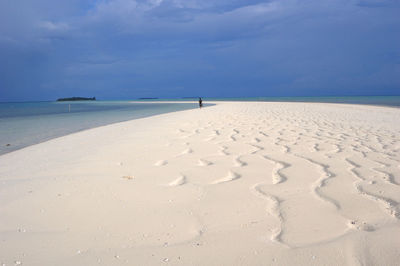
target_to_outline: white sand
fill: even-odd
[[[0,264],[45,265],[400,265],[400,109],[368,106],[302,103],[235,103],[223,102],[211,107],[167,114],[101,127],[63,137],[0,156]]]

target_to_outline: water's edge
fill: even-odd
[[[79,112],[48,114],[30,115],[3,117],[0,116],[0,156],[4,154],[47,141],[56,138],[82,131],[98,127],[162,114],[198,108],[198,105],[194,103],[176,103],[172,104],[164,103],[159,103],[153,104],[145,103],[140,109],[124,108],[117,107],[111,110],[90,111],[86,110]],[[204,106],[211,106],[209,104]]]
[[[325,103],[348,104],[366,105],[377,106],[396,107],[400,107],[400,96],[346,96],[340,97],[330,96],[318,97],[314,97],[308,96],[310,97],[244,97],[218,98],[212,97],[208,98],[203,98],[204,102],[217,101],[233,101],[256,102],[290,102],[313,103]],[[194,99],[152,99],[151,101],[159,102],[174,101],[179,101],[183,102],[196,100]],[[147,101],[145,100],[136,100],[139,101]]]
[[[0,156],[7,153],[52,139],[88,129],[165,113],[198,108],[196,101],[198,99],[154,99],[142,100],[124,101],[99,101],[87,103],[83,102],[36,102],[14,103],[0,103]],[[266,102],[291,102],[314,103],[350,104],[365,105],[398,108],[400,107],[400,96],[354,96],[350,97],[275,97],[231,98],[203,98],[204,102],[223,101]],[[132,109],[131,107],[137,105],[147,106],[139,110]],[[13,109],[8,109],[2,108],[7,105],[18,107]],[[212,104],[205,104],[206,107]]]

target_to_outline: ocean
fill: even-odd
[[[197,103],[134,103],[126,101],[90,101],[86,102],[34,102],[12,103],[0,103],[0,155],[54,138],[80,131],[105,125],[165,113],[196,108],[198,108]]]
[[[332,103],[355,104],[372,105],[381,106],[396,107],[400,107],[400,96],[357,96],[335,97],[330,97],[255,97],[233,98],[203,98],[203,100],[207,101],[252,101],[275,102],[301,102]]]
[[[198,108],[197,103],[193,103],[193,100],[197,101],[197,97],[192,99],[150,99],[151,103],[147,103],[131,101],[102,101],[68,102],[34,102],[12,103],[0,103],[0,155],[54,138],[80,131],[100,126],[170,112]],[[375,105],[395,107],[400,107],[400,96],[360,96],[356,97],[264,97],[242,98],[203,98],[204,102],[211,101],[252,101],[287,102],[314,102],[360,104]],[[164,101],[181,101],[181,103],[167,103]]]
[[[325,97],[227,97],[223,98],[213,97],[206,97],[202,98],[204,102],[211,101],[249,101],[272,102],[304,102],[327,103],[332,103],[355,104],[372,105],[381,106],[396,107],[400,107],[400,96],[345,96],[341,97],[333,96],[329,96]],[[166,101],[192,101],[198,98],[180,99],[166,99],[153,99],[150,101],[157,101],[161,102]]]

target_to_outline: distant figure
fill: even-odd
[[[199,97],[199,108],[203,108],[201,107],[203,106],[201,97]]]

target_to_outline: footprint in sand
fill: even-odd
[[[174,180],[169,183],[168,182],[168,186],[174,187],[176,186],[180,186],[186,183],[186,177],[183,175],[181,175],[181,176]]]
[[[153,165],[156,166],[163,166],[169,163],[167,162],[169,161],[164,160],[160,160],[158,161]]]
[[[181,155],[183,155],[193,153],[193,150],[191,148],[187,148],[189,149],[184,149],[186,150],[182,151]]]
[[[213,163],[204,159],[199,159],[198,161],[198,165],[201,166],[208,166],[213,164]]]
[[[227,151],[228,147],[224,146],[220,146],[220,154],[223,155],[232,155]]]
[[[375,227],[365,222],[361,222],[356,220],[351,220],[353,221],[349,221],[348,225],[350,229],[351,228],[364,231],[375,231]]]
[[[188,148],[186,149],[174,157],[178,157],[186,155],[193,153],[193,150],[190,148]]]
[[[212,184],[219,184],[232,181],[240,178],[242,176],[237,173],[230,171],[229,171],[227,175],[227,176],[224,177],[220,179],[218,179],[211,183]]]
[[[247,163],[241,160],[240,157],[242,156],[237,156],[234,160],[234,166],[237,167],[242,167],[247,166]]]

